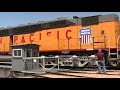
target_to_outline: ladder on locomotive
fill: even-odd
[[[119,48],[119,44],[120,34],[117,39],[117,47],[114,51],[114,53],[111,53],[110,51],[110,57],[112,55],[116,55],[116,58],[114,59],[118,60],[119,58],[119,50],[120,52]]]
[[[119,44],[120,34],[117,39],[117,47],[114,51],[113,49],[111,53],[111,49],[109,49],[109,58],[110,62],[112,62],[116,64],[116,66],[120,66],[119,51],[120,51],[119,48]]]

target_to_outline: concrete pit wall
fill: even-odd
[[[10,68],[1,68],[0,66],[0,78],[8,78],[10,74]]]

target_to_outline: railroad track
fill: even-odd
[[[78,76],[64,73],[48,73],[45,75],[33,75],[35,74],[31,75],[27,75],[33,78],[88,78],[90,77]],[[18,78],[19,78],[19,77],[18,76]]]

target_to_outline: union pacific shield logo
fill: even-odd
[[[80,34],[79,38],[81,43],[84,44],[88,44],[92,43],[92,29],[90,28],[82,28],[81,30],[80,28],[80,32],[79,30]]]

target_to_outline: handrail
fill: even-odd
[[[117,60],[118,58],[118,41],[120,37],[120,34],[117,39]]]
[[[110,59],[110,36],[105,36],[108,37],[108,46],[109,44],[108,51],[108,55]],[[107,59],[106,66],[108,64],[108,60]]]
[[[109,39],[108,39],[109,51],[108,52],[110,57],[110,37],[109,35],[108,37]]]
[[[105,36],[104,37],[108,37],[109,39],[108,39],[109,51],[109,56],[110,56],[110,36]],[[94,36],[93,38],[93,50],[94,48]],[[98,37],[102,37],[104,36],[97,36]],[[104,43],[105,43],[105,42],[104,41]]]

